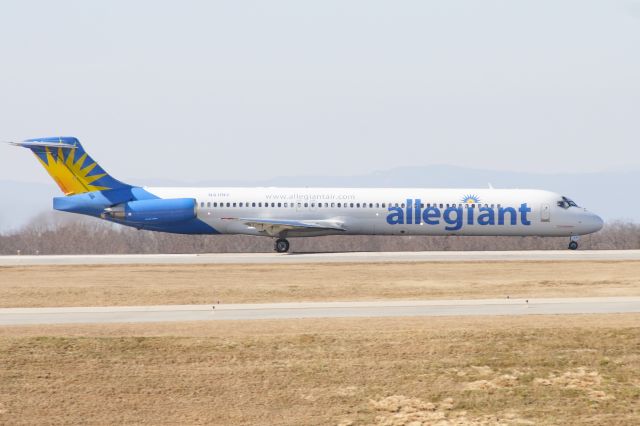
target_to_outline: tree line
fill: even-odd
[[[272,238],[235,235],[195,236],[170,234],[138,230],[105,222],[97,219],[47,213],[36,218],[27,225],[18,230],[0,234],[0,255],[65,254],[143,254],[168,253],[270,252],[274,249]],[[566,249],[570,240],[566,237],[476,237],[446,236],[442,237],[426,236],[328,236],[320,237],[291,239],[293,252],[387,251],[482,250],[531,250]],[[621,221],[607,223],[601,232],[581,237],[580,249],[640,249],[640,224]]]

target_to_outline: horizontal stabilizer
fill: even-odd
[[[20,142],[8,142],[12,145],[26,148],[45,147],[55,148],[72,149],[77,148],[77,145],[68,143],[60,142],[33,141],[24,141]]]

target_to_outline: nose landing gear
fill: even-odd
[[[571,236],[570,238],[570,242],[568,248],[571,250],[576,250],[578,247],[579,236]]]
[[[290,245],[287,239],[281,238],[280,238],[275,241],[274,248],[274,250],[279,253],[284,253],[288,252]]]

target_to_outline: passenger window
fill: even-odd
[[[284,203],[284,207],[287,208],[288,207],[288,203]]]
[[[304,203],[304,207],[308,207],[308,203]]]
[[[340,208],[341,207],[341,203],[337,203],[337,207]]]
[[[405,208],[405,203],[402,203],[401,206],[403,208]]]
[[[214,202],[213,205],[213,207],[217,207],[217,202]]]
[[[386,208],[386,203],[382,203],[382,208]]]
[[[256,207],[256,203],[254,201],[252,204],[252,207]]]
[[[335,207],[335,203],[331,203],[331,207],[334,208]]]
[[[277,203],[277,207],[281,208],[279,207],[281,207],[281,203],[279,203],[281,202]]]
[[[354,203],[350,203],[350,207],[353,208],[354,207]]]
[[[204,202],[201,202],[200,205],[201,208],[204,208],[204,204],[205,206]]]
[[[318,207],[321,208],[322,208],[322,203],[318,203]]]
[[[271,205],[271,207],[275,207],[275,203],[272,202]]]
[[[241,201],[239,204],[239,207],[243,207],[243,203]]]
[[[443,204],[441,204],[443,203],[439,204],[439,206],[442,210],[443,207]]]

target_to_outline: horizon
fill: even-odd
[[[353,178],[369,176],[403,170],[420,169],[453,168],[474,172],[480,172],[550,176],[569,176],[592,175],[612,173],[640,173],[640,166],[630,165],[626,167],[604,168],[600,170],[572,171],[549,171],[543,170],[521,171],[513,169],[497,169],[441,163],[434,164],[398,166],[385,169],[374,169],[360,173],[346,174],[301,174],[297,175],[277,174],[257,179],[243,179],[239,178],[229,179],[225,177],[216,179],[222,181],[247,182],[248,186],[258,182],[289,178],[293,179],[324,178],[334,179],[339,178]],[[217,178],[211,178],[184,180],[177,177],[171,177],[149,176],[145,177],[128,175],[114,177],[122,181],[131,182],[135,185],[141,181],[160,181],[164,180],[196,185],[203,183],[208,184]],[[55,186],[51,178],[36,161],[34,169],[39,170],[36,176],[31,175],[24,178],[4,178],[0,177],[0,181],[33,184],[46,184],[51,183]],[[98,159],[97,163],[102,164]]]

